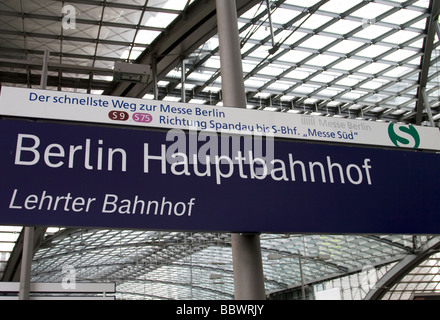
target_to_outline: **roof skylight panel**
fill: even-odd
[[[286,0],[285,3],[291,5],[299,6],[308,8],[316,4],[322,0]]]
[[[354,37],[357,37],[362,39],[366,39],[370,40],[375,39],[383,35],[393,29],[391,29],[391,28],[379,25],[373,24],[364,24],[364,28],[355,34]]]
[[[383,59],[395,62],[400,63],[416,54],[412,51],[404,50],[398,50],[384,57]]]
[[[210,58],[203,64],[203,68],[218,69],[220,68],[220,60],[218,56],[214,56]],[[248,66],[250,65],[250,62],[245,62],[247,63],[243,63],[243,70],[245,65]],[[253,68],[253,67],[257,64],[252,64],[252,70]]]
[[[346,40],[344,40],[332,46],[328,49],[328,51],[333,52],[344,54],[346,54],[350,53],[354,51],[363,45],[363,43],[358,41]]]
[[[417,91],[414,84],[410,82],[399,81],[387,87],[385,91],[388,93],[391,92],[395,94],[396,95],[414,96],[415,95]]]
[[[298,31],[287,30],[283,30],[275,34],[275,42],[281,44],[281,43],[285,46],[290,46],[299,41],[305,36],[307,35],[307,33]]]
[[[244,81],[245,85],[246,88],[257,89],[265,85],[267,81],[267,79],[258,78],[254,77],[251,78]]]
[[[25,12],[35,13],[37,14],[52,15],[59,16],[61,12],[62,7],[62,3],[60,2],[56,2],[48,0],[36,0],[32,1],[26,0],[28,1],[13,1],[19,3],[23,2]],[[17,11],[21,11],[21,7],[20,9]]]
[[[251,57],[258,58],[259,60],[260,61],[268,56],[268,51],[273,47],[266,45],[260,45],[262,46],[255,47],[252,51],[248,53],[248,56]]]
[[[301,28],[303,29],[316,30],[334,18],[331,17],[318,14],[315,13],[310,16],[306,16],[304,19],[304,22],[301,22]]]
[[[292,71],[285,75],[285,77],[290,78],[296,80],[302,80],[310,76],[311,75],[311,71],[309,70],[300,69],[296,69]]]
[[[368,23],[372,20],[375,19],[386,12],[392,9],[393,9],[393,7],[386,5],[378,3],[370,2],[361,8],[351,14],[352,16],[360,18],[364,21],[362,22]]]
[[[326,88],[320,91],[319,90],[319,95],[324,97],[328,99],[329,99],[337,95],[343,91],[343,89],[332,87],[328,87],[330,88]]]
[[[321,55],[318,55],[307,62],[308,65],[323,67],[324,67],[337,60],[339,58],[337,57],[324,54],[319,54]]]
[[[421,0],[416,2],[415,3],[411,5],[413,6],[423,8],[428,8],[429,6],[430,0]]]
[[[424,38],[422,34],[415,39],[416,40],[410,43],[407,43],[406,48],[409,49],[418,49],[423,48]]]
[[[414,67],[415,68],[419,68],[421,61],[421,56],[419,56],[411,60],[406,62],[405,65]]]
[[[390,50],[390,48],[379,45],[370,45],[370,46],[364,49],[357,53],[358,57],[359,56],[370,58],[375,58],[386,52]]]
[[[190,81],[195,81],[199,83],[199,84],[203,84],[207,81],[212,77],[212,73],[208,72],[194,72],[187,76],[187,80]],[[194,87],[191,84],[187,83],[185,85],[186,90],[190,90]],[[178,87],[175,88],[179,88],[179,85]]]
[[[324,83],[330,83],[334,81],[334,80],[338,78],[339,74],[331,72],[323,72],[318,75],[314,76],[311,80],[312,81]]]
[[[420,35],[417,33],[410,31],[402,30],[400,30],[383,39],[382,41],[387,43],[398,44],[403,44],[413,39],[414,41],[418,39]]]
[[[303,61],[306,61],[312,54],[311,52],[302,50],[301,51],[299,47],[298,50],[291,50],[285,53],[276,60],[283,62],[284,61],[290,63],[294,65]]]
[[[132,41],[134,36],[136,32],[136,30],[123,28],[113,27],[102,26],[99,35],[99,39],[102,40],[117,41],[129,43]]]
[[[345,71],[351,71],[359,67],[366,62],[364,61],[353,58],[347,58],[333,66],[333,69]]]
[[[271,64],[269,64],[259,71],[258,74],[269,75],[275,77],[276,77],[280,74],[285,70],[285,66],[283,69],[283,67]]]
[[[148,3],[148,7],[152,7],[166,9],[171,10],[182,11],[186,6],[188,1],[186,0],[149,0]]]
[[[120,58],[123,54],[127,55],[128,59],[128,52],[129,52],[126,46],[114,45],[106,45],[100,44],[97,49],[97,56],[103,56],[107,57]],[[122,58],[122,59],[126,59],[127,58]]]
[[[323,48],[335,40],[334,39],[326,36],[316,35],[301,43],[301,47],[315,49],[319,50]]]
[[[249,39],[253,40],[260,41],[269,37],[270,37],[270,32],[267,28],[263,27],[260,27],[258,28],[252,32],[249,38]]]
[[[158,12],[154,12],[146,11],[143,16],[142,18],[141,25],[162,28],[166,28],[178,15],[179,14],[168,13]]]
[[[16,12],[20,12],[21,10],[21,2],[20,2],[16,0],[4,0],[1,2],[2,10],[8,10]]]
[[[81,17],[81,19],[84,19],[94,21],[101,21],[101,17],[103,20],[107,18],[110,19],[114,19],[108,21],[112,21],[117,17],[117,13],[113,11],[107,11],[110,13],[106,16],[105,12],[106,10],[104,10],[104,17],[102,17],[102,15],[103,10],[101,6],[94,5],[83,3],[80,4],[82,5],[74,5],[75,11],[77,17]],[[61,7],[59,12],[57,12],[57,16],[59,16],[61,12]],[[50,2],[54,3],[53,1]],[[109,8],[106,9],[108,10]]]
[[[75,28],[69,28],[63,29],[63,36],[76,37],[78,37],[87,39],[96,39],[98,36],[99,31],[99,27],[93,25],[81,23],[80,21],[76,21]]]
[[[390,82],[389,81],[378,79],[373,79],[373,80],[366,82],[359,86],[359,88],[366,89],[370,89],[375,90],[380,88],[386,84]]]
[[[27,41],[27,48],[31,50],[41,50],[41,48],[44,48],[50,51],[54,52],[58,52],[60,49],[60,40],[36,37],[28,37],[26,41]],[[84,43],[80,42],[79,44],[75,41],[76,46],[74,47],[77,48],[80,44],[84,47]],[[78,50],[82,52],[84,51],[80,50]]]
[[[400,10],[382,19],[383,22],[390,23],[398,25],[402,25],[411,20],[421,15],[420,12],[412,10],[404,9],[400,9]]]
[[[116,22],[122,24],[132,25],[134,21],[138,22],[142,13],[140,10],[128,9],[127,8],[123,9],[119,8],[105,7],[104,14],[102,20],[106,22]],[[96,17],[101,18],[102,7],[96,7],[94,15]]]
[[[320,9],[321,10],[339,14],[345,12],[362,2],[362,0],[349,0],[351,1],[343,0],[331,0],[323,5]]]
[[[14,16],[8,16],[2,15],[1,19],[2,21],[2,29],[5,30],[19,32],[23,31],[23,21],[18,19]],[[3,34],[2,36],[2,40],[8,36],[7,34]],[[16,39],[16,36],[13,36],[14,39]],[[19,40],[23,41],[22,39]]]
[[[32,32],[32,33],[53,34],[58,34],[59,32],[60,26],[50,21],[42,19],[37,19],[27,18],[26,21],[26,29]],[[20,31],[22,31],[22,27],[21,25]]]
[[[323,30],[326,32],[334,33],[340,35],[344,35],[364,25],[360,22],[346,19],[341,19],[336,22],[332,24],[325,29]]]
[[[266,89],[274,93],[283,93],[289,89],[291,87],[292,83],[283,81],[275,81],[275,82],[269,85]]]
[[[342,96],[338,97],[338,99],[344,101],[344,100],[350,103],[352,103],[359,99],[366,94],[364,93],[366,92],[355,91],[354,89],[343,94]]]
[[[362,73],[368,74],[375,75],[381,72],[390,66],[387,64],[375,62],[374,62],[360,69],[359,72]]]
[[[283,8],[276,8],[278,9],[272,11],[272,20],[274,24],[285,24],[290,21],[294,19],[299,15],[300,15],[300,12]]]
[[[134,41],[137,44],[143,44],[147,45],[152,43],[160,34],[160,32],[159,31],[145,30],[139,30]]]
[[[387,101],[387,104],[390,106],[396,107],[395,106],[399,107],[403,107],[416,97],[411,98],[409,97],[398,96],[394,96],[392,100]]]
[[[302,85],[295,87],[292,91],[292,93],[295,93],[299,95],[300,96],[304,96],[313,92],[322,86],[307,84],[302,84]]]
[[[247,59],[249,60],[243,60],[242,64],[243,66],[243,71],[245,74],[250,72],[255,69],[255,68],[258,64],[258,62],[251,60]]]
[[[244,19],[251,20],[255,18],[257,16],[261,14],[263,14],[267,11],[267,7],[265,5],[261,4],[262,5],[255,6],[250,9],[244,13],[240,15],[239,19]],[[177,0],[180,1],[182,0]]]

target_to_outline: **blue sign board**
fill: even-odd
[[[437,207],[438,192],[437,184],[440,179],[439,154],[428,152],[383,149],[277,140],[267,141],[263,138],[253,137],[250,145],[243,137],[210,134],[202,137],[195,133],[166,132],[127,127],[121,128],[3,119],[0,123],[0,224],[137,229],[179,231],[298,233],[383,233],[440,234],[440,213]]]

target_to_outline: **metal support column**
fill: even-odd
[[[30,287],[31,269],[33,256],[34,244],[34,227],[25,227],[24,229],[23,250],[21,262],[20,280],[19,293],[19,300],[29,300]],[[42,74],[40,84],[41,89],[45,90],[47,85],[48,71],[48,67],[50,52],[45,49],[42,68]]]
[[[185,87],[186,75],[186,66],[184,58],[182,56],[181,63],[181,101],[182,103],[186,103],[186,91]]]
[[[50,52],[47,50],[45,50],[44,55],[43,61],[42,74],[40,82],[40,85],[41,89],[45,90],[47,85],[48,69],[48,63]]]
[[[217,19],[220,53],[223,105],[230,107],[246,108],[246,98],[244,86],[239,37],[237,21],[237,10],[235,0],[216,0]],[[231,239],[234,274],[235,300],[265,300],[265,296],[264,279],[259,234],[239,234],[233,233]]]
[[[299,250],[297,250],[298,256],[299,267],[301,280],[301,284],[302,300],[306,300],[305,291],[305,286],[303,272],[302,265],[302,261],[301,254]]]
[[[31,268],[33,256],[33,249],[34,231],[34,227],[25,227],[24,234],[22,257],[21,266],[20,280],[19,293],[19,300],[29,300],[30,288]]]
[[[243,77],[242,64],[238,30],[236,4],[234,0],[216,0],[217,19],[219,42],[219,47],[221,68],[222,92],[224,106],[246,108],[246,98]]]
[[[153,55],[152,58],[151,66],[153,79],[153,92],[154,100],[158,100],[159,99],[158,84],[157,65],[157,59],[156,55]]]

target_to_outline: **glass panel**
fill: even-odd
[[[358,41],[344,40],[328,49],[330,50],[329,51],[346,54],[351,52],[360,47],[364,44]]]
[[[167,13],[154,12],[150,12],[146,11],[142,19],[141,25],[148,26],[165,28],[166,27],[178,16],[177,14]]]
[[[303,47],[315,49],[321,49],[329,44],[334,41],[334,39],[329,37],[317,35],[301,43],[301,47]]]
[[[387,32],[391,30],[391,28],[386,27],[373,24],[364,23],[364,27],[362,30],[355,34],[356,37],[358,37],[366,39],[374,39],[379,37]]]
[[[421,13],[416,11],[406,9],[402,9],[384,18],[382,21],[389,23],[400,25],[401,25],[421,15]]]
[[[351,14],[356,17],[358,17],[364,19],[372,20],[386,12],[391,9],[392,9],[392,7],[387,5],[376,3],[368,3],[368,4]]]
[[[340,20],[335,23],[334,23],[325,29],[324,31],[338,34],[343,35],[348,33],[357,28],[358,28],[364,24],[355,21],[347,20]],[[348,1],[343,1],[346,2]]]
[[[324,11],[326,11],[336,13],[341,13],[345,12],[361,2],[361,0],[352,0],[348,1],[344,0],[331,0],[323,5],[320,9]]]

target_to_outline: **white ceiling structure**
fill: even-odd
[[[388,121],[438,126],[440,117],[439,89],[440,67],[438,14],[440,10],[440,0],[378,0],[374,1],[310,0],[277,0],[267,1],[237,0],[247,108],[276,112],[285,112],[360,119],[367,121]],[[37,0],[3,0],[0,4],[0,80],[1,86],[39,87],[44,50],[50,51],[47,89],[187,102],[222,106],[220,63],[215,16],[215,1],[149,0]],[[32,282],[61,282],[63,266],[74,266],[77,282],[115,282],[117,299],[233,299],[232,261],[229,234],[168,232],[129,230],[101,230],[37,228],[35,243],[37,247],[32,268]],[[433,235],[335,235],[261,234],[261,241],[267,297],[271,299],[300,299],[302,279],[307,286],[307,297],[312,298],[325,289],[339,288],[340,299],[412,299],[416,294],[440,294],[439,255],[440,237]],[[0,230],[0,276],[6,281],[17,280],[22,238],[20,227],[2,226]],[[147,83],[118,82],[112,78],[115,61],[150,65],[156,72]],[[303,260],[302,273],[299,267],[299,257]]]

